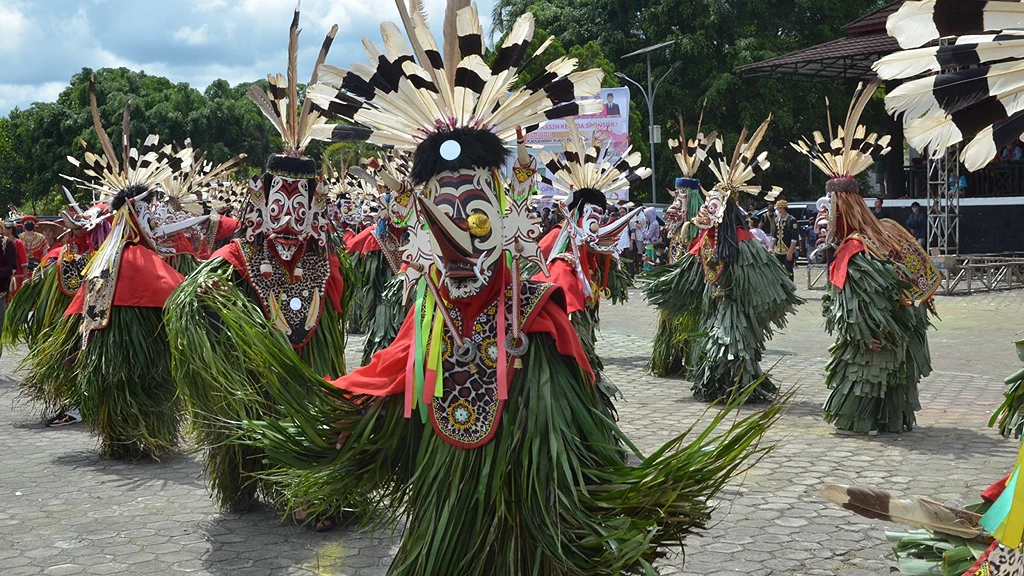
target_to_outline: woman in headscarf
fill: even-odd
[[[661,227],[658,218],[656,208],[652,206],[644,210],[645,217],[647,218],[647,223],[643,231],[643,240],[645,252],[647,259],[653,260],[655,255],[654,245],[661,240]],[[645,260],[644,269],[650,269],[651,265]]]

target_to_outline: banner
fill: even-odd
[[[599,97],[604,104],[602,111],[596,114],[577,116],[575,121],[588,146],[593,145],[595,141],[603,147],[609,147],[612,152],[623,153],[629,145],[629,115],[630,95],[628,87],[602,89]],[[539,146],[549,151],[558,153],[562,151],[561,144],[569,138],[568,122],[564,119],[548,121],[545,125],[527,135],[527,143],[532,146]],[[542,196],[554,196],[558,194],[554,188],[540,182],[537,189]],[[610,200],[628,200],[628,189],[608,195]],[[535,156],[539,150],[531,147],[530,153]],[[545,172],[542,164],[539,171]]]

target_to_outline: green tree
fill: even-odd
[[[625,54],[659,42],[674,41],[672,45],[652,55],[653,77],[660,78],[674,61],[681,64],[660,87],[655,104],[654,122],[663,126],[663,141],[674,135],[676,114],[681,114],[688,125],[695,126],[705,97],[708,102],[704,120],[708,130],[717,129],[724,135],[727,147],[732,146],[744,125],[755,127],[771,112],[775,120],[761,149],[769,151],[773,167],[762,177],[765,183],[785,186],[787,198],[817,198],[822,192],[822,180],[816,177],[809,186],[807,161],[788,146],[788,142],[812,131],[825,129],[825,97],[836,103],[848,101],[855,84],[850,82],[803,82],[775,79],[741,79],[735,68],[843,36],[842,26],[884,3],[879,0],[558,0],[549,1],[497,0],[492,18],[498,32],[503,34],[523,11],[533,10],[538,26],[557,36],[562,45],[572,48],[594,42],[613,66],[643,84],[647,77],[645,57],[621,58]],[[659,190],[670,184],[678,170],[665,143],[656,149]],[[645,109],[640,127],[631,125],[631,139],[636,147],[647,140]],[[864,119],[881,129],[885,117],[881,104],[875,104]]]
[[[556,38],[542,54],[528,63],[520,72],[517,82],[517,86],[525,85],[542,72],[550,62],[566,56],[577,59],[579,70],[598,68],[603,71],[602,88],[611,88],[623,86],[615,74],[616,68],[595,42],[588,42],[582,45],[572,46],[567,52],[560,40]],[[645,123],[635,103],[630,109],[630,125],[631,143],[634,149],[640,151],[646,158],[649,153],[649,144],[645,138],[635,138],[636,134],[646,133]],[[527,53],[533,54],[551,35],[539,27],[535,32]],[[641,182],[633,185],[631,192],[634,198],[647,198],[650,194],[649,182]],[[503,36],[495,45],[500,45],[504,38]]]
[[[0,203],[50,209],[51,200],[58,197],[61,185],[70,185],[59,174],[80,175],[66,160],[68,155],[78,156],[81,152],[79,141],[84,140],[93,151],[99,148],[89,109],[88,79],[94,76],[99,110],[104,127],[115,143],[120,142],[124,106],[131,100],[131,141],[138,146],[150,133],[159,135],[162,142],[183,145],[186,139],[191,139],[192,145],[206,153],[208,161],[221,162],[239,153],[248,155],[238,175],[244,176],[261,171],[263,164],[272,151],[281,150],[281,139],[246,94],[252,83],[244,83],[233,87],[224,80],[216,80],[203,93],[184,83],[175,84],[165,78],[123,68],[94,70],[82,68],[53,103],[36,103],[24,110],[16,109],[0,121]],[[321,148],[311,148],[310,154],[319,154]]]

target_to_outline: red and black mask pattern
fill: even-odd
[[[247,239],[252,243],[260,233],[273,246],[278,257],[284,261],[292,261],[303,249],[310,237],[316,239],[321,246],[326,245],[328,222],[326,211],[326,189],[318,178],[295,178],[280,174],[268,173],[250,181],[250,207],[244,218]]]
[[[439,255],[443,276],[451,298],[464,299],[474,297],[491,281],[500,259],[503,243],[503,216],[494,192],[493,172],[488,169],[466,169],[438,174],[426,185],[428,200],[419,196],[419,203],[430,230],[431,241],[435,255]]]

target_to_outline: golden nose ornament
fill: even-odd
[[[474,213],[468,217],[469,232],[473,237],[481,237],[485,236],[491,232],[491,225],[488,217],[482,213]]]

